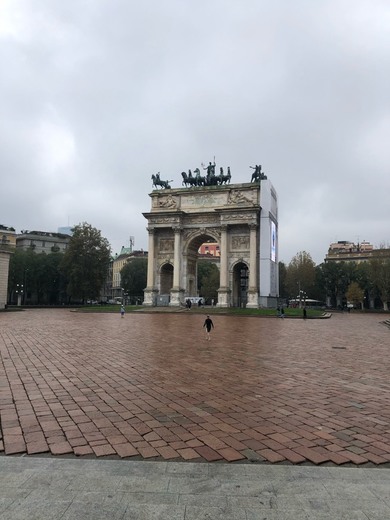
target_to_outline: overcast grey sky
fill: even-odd
[[[20,229],[54,231],[59,227],[86,221],[101,230],[116,252],[134,236],[136,249],[147,249],[146,221],[141,214],[150,210],[151,174],[161,171],[161,179],[173,179],[172,187],[181,187],[181,172],[215,159],[218,167],[231,167],[233,183],[250,181],[250,165],[261,164],[279,195],[279,259],[287,263],[299,251],[308,251],[316,263],[322,262],[330,243],[336,240],[369,241],[376,246],[390,243],[389,209],[390,177],[390,2],[386,0],[268,0],[0,0],[0,169],[1,173],[0,224]]]

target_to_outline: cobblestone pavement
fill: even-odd
[[[1,420],[0,451],[6,454],[33,454],[111,456],[126,458],[204,461],[248,461],[332,463],[383,464],[390,462],[390,330],[382,324],[379,315],[337,314],[327,320],[275,319],[246,317],[215,316],[211,342],[207,342],[202,328],[204,317],[187,312],[172,314],[127,314],[122,320],[119,314],[91,314],[71,312],[67,310],[30,310],[0,314],[0,416]]]

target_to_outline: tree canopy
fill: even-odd
[[[124,266],[121,271],[121,280],[122,288],[128,293],[130,301],[134,300],[143,299],[143,291],[146,287],[147,283],[147,265],[148,261],[147,258],[142,257],[138,258],[135,257],[130,259]]]
[[[199,295],[206,300],[211,300],[212,298],[216,302],[218,298],[218,290],[220,282],[220,275],[218,267],[213,262],[205,261],[198,261],[198,285]]]
[[[23,296],[22,300],[23,304],[57,304],[65,300],[65,280],[64,276],[60,271],[60,267],[63,257],[63,253],[53,253],[49,254],[43,253],[36,254],[33,250],[16,249],[10,260],[8,291],[9,294],[8,299],[12,302],[16,297],[16,291],[20,291],[23,285]]]
[[[382,258],[378,257],[370,260],[369,265],[369,269],[370,277],[374,285],[377,289],[383,304],[383,309],[387,311],[388,309],[388,303],[390,300],[390,258]]]
[[[107,275],[111,251],[109,243],[107,239],[101,236],[101,232],[89,224],[85,222],[74,227],[72,236],[65,252],[62,264],[62,268],[68,279],[68,294],[75,298],[79,298],[83,301],[88,298],[94,299],[98,298],[105,279]]]
[[[364,291],[359,285],[357,282],[351,282],[346,292],[346,297],[348,301],[349,302],[350,302],[356,307],[360,304],[363,308],[364,292]]]
[[[315,285],[316,274],[315,271],[315,263],[308,252],[304,251],[300,251],[294,256],[286,268],[286,276],[285,281],[287,290],[290,298],[294,298],[299,296],[299,291],[304,291],[307,297],[311,297],[312,292]]]

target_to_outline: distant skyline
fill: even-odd
[[[244,3],[231,0],[144,2],[125,0],[82,2],[74,0],[2,0],[0,7],[0,65],[2,70],[0,120],[0,158],[1,184],[0,223],[18,229],[54,231],[59,227],[86,222],[101,230],[116,253],[135,236],[135,249],[147,249],[146,220],[141,213],[150,211],[151,175],[161,171],[161,179],[173,180],[172,187],[181,187],[181,171],[192,170],[216,158],[217,168],[231,166],[232,183],[249,182],[254,164],[260,164],[279,195],[279,259],[287,264],[298,251],[308,251],[316,263],[322,262],[331,243],[339,240],[368,241],[376,247],[390,243],[389,209],[390,119],[390,3],[384,0],[330,0],[326,2],[248,0]]]

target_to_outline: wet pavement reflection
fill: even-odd
[[[326,320],[279,319],[259,317],[211,316],[215,327],[208,342],[203,326],[205,315],[185,311],[176,313],[127,313],[123,319],[117,314],[83,313],[66,310],[29,310],[0,314],[0,408],[1,428],[0,451],[6,454],[38,454],[127,457],[154,459],[288,462],[383,464],[390,462],[389,344],[390,332],[382,323],[380,315],[337,314]]]

